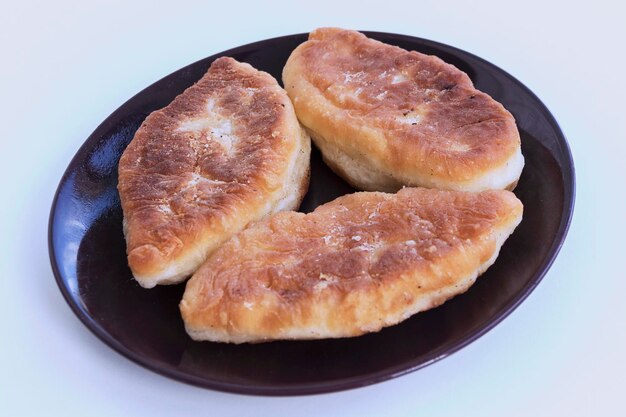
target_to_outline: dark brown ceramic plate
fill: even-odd
[[[231,56],[270,73],[279,80],[284,63],[292,50],[306,39],[306,34],[291,35],[242,46],[210,57],[183,68],[155,83],[126,102],[102,123],[79,150],[62,178],[52,205],[49,227],[49,248],[52,268],[61,292],[76,315],[100,339],[127,358],[160,374],[202,387],[250,394],[279,395],[307,394],[341,390],[375,383],[413,371],[451,354],[481,336],[508,315],[537,285],[555,258],[565,237],[572,214],[575,188],[572,158],[566,141],[555,120],[537,97],[513,77],[484,60],[455,48],[430,41],[402,35],[368,32],[369,36],[404,48],[438,56],[467,73],[478,88],[491,95],[513,113],[520,130],[526,165],[515,192],[525,205],[524,220],[504,246],[497,261],[466,294],[457,297],[436,309],[419,314],[400,324],[377,333],[350,339],[234,345],[192,341],[185,332],[177,307],[185,285],[142,289],[133,280],[126,262],[120,203],[116,188],[118,159],[140,124],[149,113],[166,105],[177,95],[200,78],[214,59],[221,56]],[[353,190],[324,165],[318,152],[313,151],[311,185],[301,211],[310,211],[319,205]]]

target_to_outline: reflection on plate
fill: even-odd
[[[214,59],[220,56],[231,56],[270,73],[279,80],[283,65],[292,50],[307,38],[306,34],[292,35],[263,41],[229,50],[192,64],[151,85],[124,104],[105,120],[87,140],[71,162],[61,181],[52,206],[49,228],[49,245],[52,268],[61,291],[72,309],[88,328],[107,344],[128,358],[158,373],[189,383],[213,389],[264,395],[293,395],[334,391],[362,386],[405,374],[445,357],[478,338],[509,314],[537,285],[554,259],[565,237],[572,213],[574,197],[574,171],[568,145],[553,117],[535,95],[511,76],[484,60],[454,48],[430,41],[396,34],[365,32],[370,37],[408,49],[436,55],[467,73],[478,88],[498,100],[514,115],[520,131],[526,164],[515,192],[525,205],[523,221],[505,244],[496,262],[466,294],[456,297],[438,308],[419,314],[400,324],[377,333],[349,339],[268,343],[253,345],[232,345],[192,341],[186,334],[177,308],[185,285],[168,286],[145,290],[134,281],[126,263],[125,244],[122,232],[122,213],[116,188],[118,160],[137,128],[149,113],[166,105],[177,95],[200,78]],[[306,211],[353,190],[325,166],[315,149],[312,155],[311,186],[300,210]]]

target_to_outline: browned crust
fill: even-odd
[[[471,181],[505,164],[520,150],[520,138],[512,115],[488,95],[476,89],[466,74],[437,57],[406,50],[370,39],[359,32],[332,28],[314,30],[308,39],[291,54],[283,73],[283,81],[301,122],[308,128],[318,132],[323,139],[339,146],[354,159],[364,158],[375,167],[398,175],[401,183],[415,183],[414,178],[429,178],[446,183],[462,183]]]
[[[193,337],[224,341],[257,341],[277,339],[355,336],[405,319],[415,304],[422,310],[439,305],[448,298],[465,290],[496,256],[500,245],[521,219],[523,204],[509,191],[489,191],[473,193],[406,188],[396,194],[374,193],[355,193],[318,207],[313,213],[283,212],[253,224],[219,248],[189,281],[180,306],[188,330]]]
[[[201,257],[250,221],[259,218],[267,204],[276,200],[286,180],[288,164],[297,148],[296,142],[302,133],[287,95],[270,75],[229,58],[220,58],[215,61],[204,76],[166,107],[150,114],[142,124],[122,156],[119,165],[119,191],[124,214],[128,261],[135,276],[161,275],[175,261],[197,250],[196,258]]]

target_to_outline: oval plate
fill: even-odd
[[[192,341],[185,332],[178,308],[185,285],[162,286],[149,290],[142,289],[133,279],[126,260],[121,208],[116,187],[118,159],[148,113],[163,107],[202,76],[215,58],[229,56],[270,73],[280,81],[283,66],[292,50],[308,38],[306,33],[271,39],[243,46],[214,55],[179,70],[148,87],[121,106],[90,135],[73,159],[62,178],[52,205],[49,226],[49,249],[53,273],[64,298],[78,317],[97,337],[124,356],[149,369],[177,380],[212,389],[260,395],[290,395],[320,393],[358,387],[396,377],[437,361],[465,346],[492,328],[520,304],[537,285],[555,258],[566,235],[572,214],[575,190],[573,162],[566,140],[551,114],[533,93],[510,75],[482,59],[455,48],[427,40],[396,34],[365,32],[368,36],[403,48],[437,56],[467,73],[477,88],[489,94],[504,105],[514,116],[520,131],[526,164],[515,192],[525,205],[524,219],[504,246],[495,264],[465,293],[432,310],[418,314],[402,323],[377,333],[349,339],[279,342],[251,345],[234,345]],[[311,186],[300,210],[307,211],[354,190],[325,167],[317,150],[312,153]]]

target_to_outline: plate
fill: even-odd
[[[526,164],[515,192],[525,206],[524,220],[504,245],[496,262],[467,292],[432,310],[418,314],[398,325],[357,338],[311,341],[292,341],[239,345],[192,341],[185,332],[178,308],[185,285],[162,286],[149,290],[141,288],[133,279],[126,261],[120,202],[116,187],[118,159],[148,113],[164,106],[203,75],[213,60],[221,56],[231,56],[270,73],[279,80],[283,66],[292,50],[307,38],[307,34],[296,34],[257,42],[220,53],[187,66],[151,85],[118,108],[90,135],[74,157],[62,178],[52,205],[49,226],[49,248],[52,270],[64,298],[77,316],[102,341],[129,359],[149,369],[177,380],[212,389],[258,395],[296,395],[335,391],[367,385],[405,374],[444,358],[475,340],[497,324],[522,302],[538,284],[555,258],[566,235],[572,214],[575,190],[573,162],[566,140],[552,115],[532,92],[509,74],[484,60],[461,50],[431,41],[397,34],[365,32],[370,37],[407,49],[438,56],[467,73],[478,88],[498,100],[514,115],[520,131]],[[311,184],[301,208],[305,212],[354,190],[324,166],[318,151],[313,150]]]

